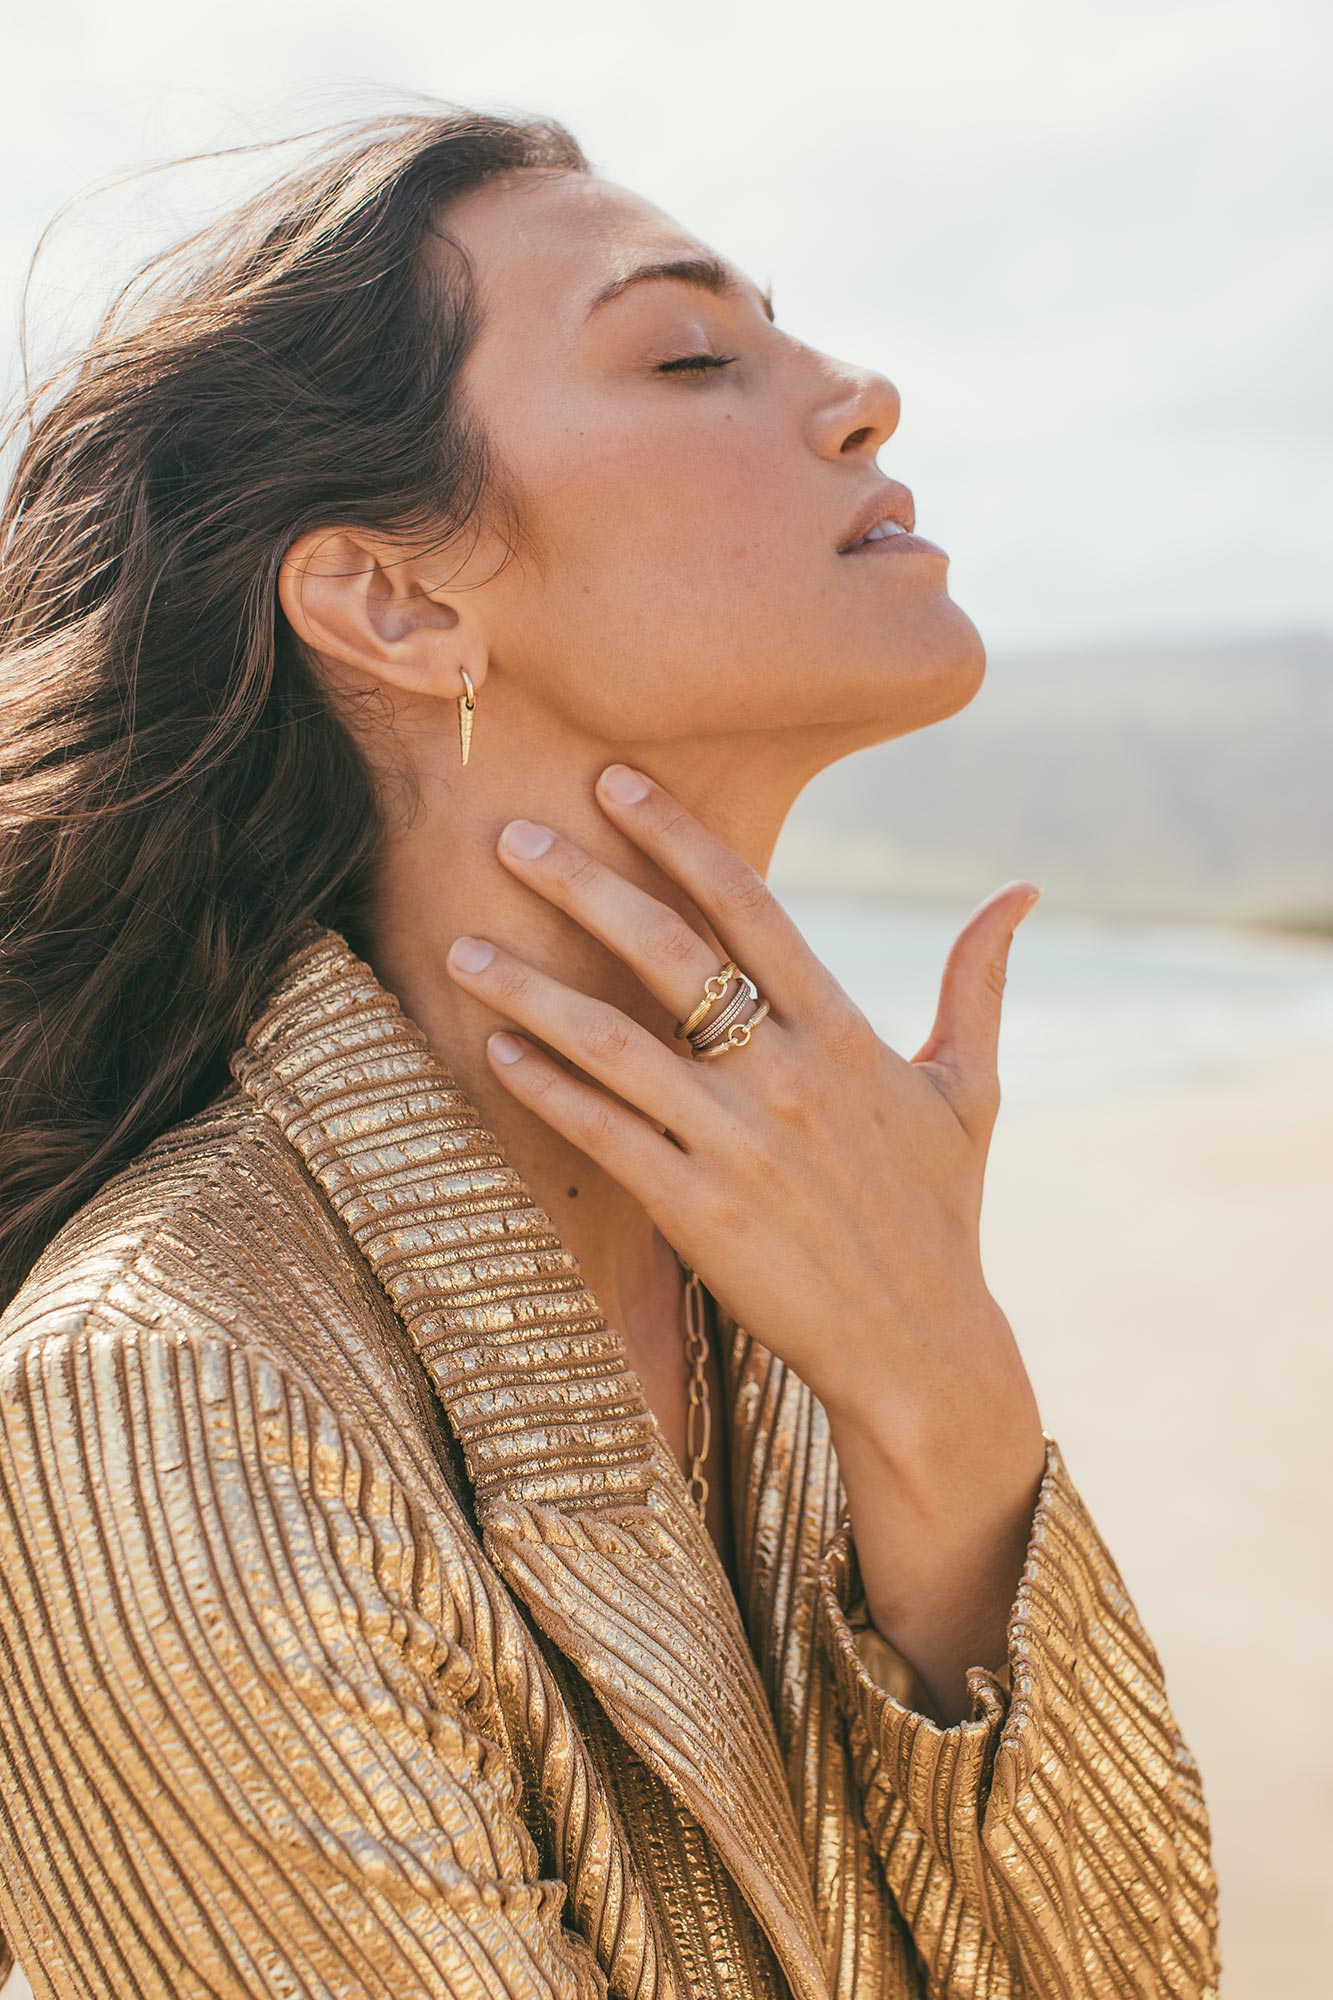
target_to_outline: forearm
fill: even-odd
[[[964,1677],[969,1666],[1004,1666],[1007,1625],[1021,1574],[1045,1460],[1045,1445],[1036,1400],[1004,1317],[992,1303],[986,1310],[1002,1323],[977,1344],[979,1351],[1000,1357],[993,1374],[954,1385],[943,1383],[926,1405],[882,1404],[869,1395],[854,1407],[829,1413],[869,1614],[880,1635],[914,1668],[930,1698],[933,1718],[948,1726],[970,1712]]]

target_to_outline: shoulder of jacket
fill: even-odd
[[[435,1532],[457,1553],[474,1538],[452,1506],[438,1509],[442,1482],[457,1502],[465,1488],[451,1434],[381,1288],[302,1161],[271,1119],[232,1084],[192,1117],[167,1130],[93,1193],[50,1240],[0,1319],[0,1427],[25,1410],[51,1438],[53,1412],[72,1403],[76,1376],[120,1381],[149,1416],[171,1428],[185,1405],[207,1398],[224,1428],[240,1401],[273,1414],[266,1450],[283,1458],[299,1431],[307,1465],[312,1438],[351,1452],[398,1490],[424,1500]]]
[[[338,1649],[344,1628],[396,1666],[414,1663],[433,1683],[447,1658],[455,1691],[504,1735],[492,1637],[502,1624],[502,1591],[464,1517],[440,1482],[416,1476],[373,1426],[260,1338],[242,1342],[216,1327],[136,1323],[104,1298],[48,1319],[0,1347],[0,1597],[22,1608],[26,1626],[66,1653],[85,1646],[90,1586],[101,1659],[132,1648],[146,1626],[166,1658],[203,1627],[216,1649],[199,1663],[225,1683],[236,1658],[236,1641],[252,1631],[279,1652],[293,1645],[294,1615]],[[269,1590],[275,1567],[282,1570],[281,1603]],[[269,1546],[275,1536],[282,1552],[275,1566]]]
[[[274,1120],[233,1083],[198,1112],[162,1133],[133,1160],[103,1183],[47,1244],[0,1318],[0,1379],[51,1341],[146,1342],[230,1348],[253,1354],[324,1403],[346,1427],[379,1439],[396,1476],[412,1489],[443,1476],[456,1498],[467,1498],[468,1485],[459,1447],[392,1303],[324,1192]]]
[[[305,1165],[276,1125],[233,1084],[195,1114],[158,1135],[137,1157],[99,1186],[47,1244],[0,1318],[0,1373],[56,1338],[214,1343],[261,1354],[354,1421],[368,1418],[377,1429],[387,1398],[395,1422],[405,1393],[420,1416],[422,1401],[391,1305]]]

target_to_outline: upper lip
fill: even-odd
[[[838,553],[845,553],[861,541],[871,528],[887,520],[893,520],[909,533],[915,529],[915,509],[912,493],[905,485],[894,482],[884,486],[868,498],[856,515],[839,547]]]

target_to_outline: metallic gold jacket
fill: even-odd
[[[283,966],[211,1106],[161,1136],[64,1225],[0,1320],[0,1920],[37,1995],[522,2000],[612,1994],[642,2000],[999,2000],[999,1996],[1205,1996],[1217,1981],[1214,1883],[1199,1775],[1168,1708],[1159,1661],[1052,1441],[1010,1629],[1007,1671],[970,1670],[971,1718],[943,1728],[912,1706],[911,1675],[869,1625],[824,1412],[801,1381],[732,1321],[721,1322],[740,1589],[735,1595],[625,1353],[542,1211],[417,1028],[337,932],[314,926]]]

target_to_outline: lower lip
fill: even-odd
[[[841,554],[857,557],[894,552],[924,554],[948,560],[947,552],[928,539],[914,533],[903,533],[879,538],[859,544]]]

